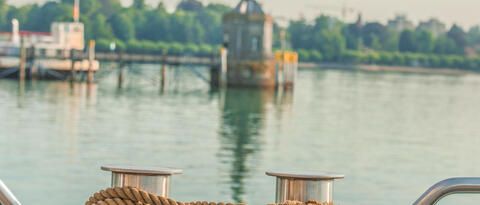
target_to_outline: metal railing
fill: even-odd
[[[429,188],[413,205],[433,205],[440,201],[444,197],[455,194],[472,193],[480,194],[480,178],[470,177],[463,177],[461,178],[452,178],[441,181]]]
[[[0,204],[3,205],[21,205],[21,204],[17,199],[6,185],[0,180]]]
[[[471,193],[480,194],[480,177],[461,177],[457,178],[452,178],[441,181],[429,188],[413,205],[434,205],[438,202],[443,198],[450,195],[457,194],[467,194]],[[21,205],[21,204],[6,185],[0,180],[0,205]],[[147,172],[150,174],[167,174],[168,176],[182,172],[179,170],[168,169],[170,170],[143,170],[143,172]],[[139,171],[136,169],[122,169],[122,172],[127,171],[133,172],[134,171]],[[111,171],[115,172],[114,168],[106,168],[102,167],[102,169]],[[302,189],[302,192],[311,192],[311,190]],[[115,181],[111,181],[113,186],[119,186],[119,184],[113,184]],[[308,179],[312,178],[312,176],[308,175]],[[306,177],[307,175],[301,175],[302,177]],[[318,192],[320,190],[314,190]],[[277,191],[279,190],[277,186]],[[340,177],[343,178],[343,175]]]

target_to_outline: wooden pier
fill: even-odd
[[[211,66],[216,65],[220,63],[220,59],[214,56],[208,57],[186,56],[179,56],[156,54],[145,54],[123,53],[96,53],[96,59],[102,62],[110,62],[127,63],[150,64],[155,64],[178,65],[194,65]]]
[[[0,55],[0,78],[17,78],[22,81],[26,79],[36,79],[34,78],[65,80],[69,79],[78,81],[77,76],[82,77],[81,79],[92,83],[94,79],[94,73],[98,71],[100,67],[99,63],[95,58],[95,44],[92,40],[89,45],[87,52],[76,50],[55,50],[37,49],[33,47],[27,48],[23,47],[23,43],[20,48],[2,48]]]

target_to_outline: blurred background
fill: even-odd
[[[275,201],[275,179],[265,176],[265,170],[276,169],[326,171],[344,173],[347,178],[336,183],[335,199],[338,204],[399,205],[412,203],[433,183],[449,177],[480,175],[478,142],[480,91],[480,25],[480,14],[475,10],[480,4],[471,0],[444,1],[422,0],[387,1],[367,0],[334,1],[330,0],[267,1],[259,2],[265,14],[271,14],[273,21],[271,38],[273,51],[294,51],[298,53],[298,69],[294,87],[287,89],[260,89],[239,87],[215,88],[208,82],[211,71],[210,59],[216,58],[225,39],[222,22],[224,14],[233,11],[240,0],[216,1],[178,0],[153,1],[85,0],[38,1],[30,0],[0,0],[0,177],[24,204],[47,204],[84,203],[91,193],[109,186],[110,174],[99,170],[101,165],[112,164],[156,165],[183,168],[185,173],[172,179],[172,197],[181,201],[197,200],[243,202],[250,204],[266,204]],[[78,30],[56,31],[55,22],[70,22],[81,23],[82,38],[75,36],[60,45],[88,47],[89,41],[94,40],[99,63],[94,82],[82,82],[86,77],[70,77],[70,64],[62,71],[47,71],[39,64],[40,75],[44,71],[49,79],[37,79],[27,74],[26,81],[18,80],[17,74],[7,66],[13,55],[21,56],[22,50],[11,46],[15,33],[15,18],[18,22],[18,36],[29,40],[43,57],[50,55],[38,42],[55,41],[57,35],[67,35]],[[478,204],[479,196],[451,196],[439,204]],[[145,56],[139,60],[123,62],[122,55]],[[163,60],[144,60],[152,56]]]

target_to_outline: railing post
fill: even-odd
[[[223,46],[220,50],[220,58],[221,62],[219,76],[218,74],[219,79],[218,81],[220,86],[223,87],[227,85],[228,83],[228,75],[227,77],[228,70],[228,49],[224,47]]]
[[[109,171],[112,172],[112,176],[111,187],[133,187],[152,193],[156,194],[163,197],[168,197],[170,192],[170,186],[171,176],[177,174],[181,174],[183,170],[177,169],[168,168],[146,167],[122,166],[102,166],[101,169],[105,171]]]
[[[417,201],[412,204],[415,205],[434,205],[443,198],[449,195],[455,194],[468,193],[473,193],[480,194],[480,178],[470,177],[463,177],[459,178],[452,178],[441,181],[429,188]]]
[[[89,65],[87,73],[87,83],[91,84],[92,83],[94,82],[94,72],[95,54],[95,42],[96,41],[92,40],[89,42],[88,55],[88,59]]]
[[[323,204],[332,205],[334,200],[333,199],[333,184],[335,179],[340,179],[344,178],[344,175],[335,174],[315,173],[310,173],[306,172],[302,173],[286,172],[266,172],[267,175],[277,177],[276,188],[276,204],[282,204],[290,201],[301,202],[315,201]]]
[[[27,53],[25,45],[25,41],[23,38],[21,40],[20,53],[19,74],[18,76],[20,81],[24,81],[26,76],[26,69]]]
[[[164,91],[166,82],[166,66],[167,54],[167,50],[163,50],[162,55],[162,59],[160,75],[160,83],[161,91]]]
[[[21,204],[17,199],[6,185],[0,180],[0,204],[5,205],[21,205]]]
[[[124,83],[124,80],[125,76],[124,78],[125,73],[124,72],[124,67],[125,65],[122,61],[119,65],[118,72],[118,81],[117,79],[118,83],[117,82],[118,86],[118,89],[121,89],[122,88]]]
[[[76,77],[76,72],[75,68],[76,60],[76,56],[75,56],[76,54],[74,49],[70,49],[70,61],[71,65],[70,70],[70,81],[73,82],[75,81]]]

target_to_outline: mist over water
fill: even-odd
[[[205,68],[174,67],[168,70],[168,83],[163,91],[158,87],[159,66],[135,66],[128,73],[127,82],[122,90],[117,89],[116,72],[100,74],[98,84],[90,86],[65,82],[35,81],[19,86],[17,81],[0,80],[0,179],[4,180],[24,204],[82,204],[92,193],[109,186],[110,180],[109,174],[98,169],[103,164],[124,164],[170,166],[184,169],[185,174],[172,178],[172,198],[182,201],[198,200],[244,202],[251,204],[266,204],[274,201],[274,180],[263,173],[270,169],[283,169],[341,172],[348,177],[336,183],[335,198],[338,204],[393,205],[410,204],[433,183],[452,176],[479,176],[479,133],[480,77],[475,75],[463,76],[417,75],[310,69],[300,69],[297,85],[293,91],[265,91],[246,89],[213,90],[189,69],[196,69],[205,76],[209,71]],[[480,197],[448,197],[442,204],[474,204]]]

